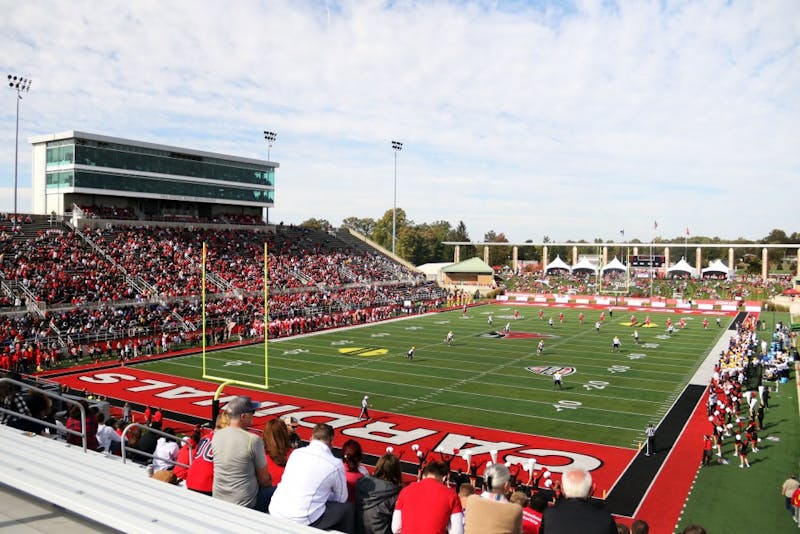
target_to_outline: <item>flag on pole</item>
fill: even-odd
[[[654,229],[657,229],[658,227],[658,225],[657,221],[654,221]]]
[[[690,235],[690,231],[688,227],[686,229],[686,235],[688,236]]]
[[[623,228],[622,230],[621,228],[620,233],[623,237],[625,233]]]

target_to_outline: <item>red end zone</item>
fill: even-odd
[[[366,453],[380,456],[390,447],[405,461],[415,462],[417,457],[411,446],[415,444],[423,451],[441,451],[449,455],[469,450],[472,462],[483,466],[490,458],[490,451],[498,450],[498,461],[519,464],[512,471],[523,470],[530,458],[556,475],[569,468],[581,467],[591,472],[599,493],[611,489],[638,451],[629,449],[464,425],[385,412],[371,411],[372,420],[358,420],[359,408],[231,386],[227,386],[221,404],[233,395],[248,395],[261,403],[262,409],[257,412],[254,427],[262,428],[267,421],[276,416],[291,415],[299,419],[301,438],[309,439],[311,427],[318,423],[328,423],[337,430],[334,445],[339,447],[350,437],[358,440]],[[97,372],[88,371],[52,379],[73,388],[132,402],[206,419],[210,418],[212,398],[219,384],[146,371],[129,367]],[[465,459],[457,458],[452,461],[453,470],[466,469]]]

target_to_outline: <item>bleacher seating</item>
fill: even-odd
[[[164,334],[182,341],[194,339],[200,322],[201,250],[207,244],[206,317],[213,329],[234,321],[244,333],[263,332],[263,262],[264,240],[268,245],[270,334],[276,337],[384,319],[398,313],[407,299],[430,307],[446,300],[446,293],[417,273],[370,248],[363,242],[335,232],[280,225],[268,231],[233,228],[191,228],[187,226],[142,226],[135,221],[75,230],[66,224],[40,217],[20,216],[18,231],[0,233],[0,272],[10,293],[3,296],[0,307],[8,307],[12,301],[34,303],[30,311],[18,308],[0,317],[0,358],[11,352],[10,362],[21,361],[27,371],[71,356],[77,361],[94,346],[100,347],[108,358],[107,344],[112,341],[115,353],[133,338],[142,349]],[[98,217],[131,215],[130,211],[83,205],[82,210]],[[13,358],[28,346],[24,358]]]
[[[279,520],[268,515],[148,478],[143,466],[94,452],[83,452],[82,448],[42,436],[32,436],[0,424],[0,470],[3,475],[3,483],[17,491],[45,500],[71,513],[121,532],[150,534],[160,532],[226,533],[259,532],[263,533],[308,534],[319,533],[317,529]],[[26,521],[22,520],[17,526],[23,529]]]

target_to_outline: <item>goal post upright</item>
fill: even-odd
[[[214,424],[220,409],[220,402],[223,396],[223,391],[226,386],[233,385],[248,388],[263,390],[268,390],[268,348],[267,343],[268,327],[268,244],[264,242],[263,255],[264,289],[263,287],[264,303],[263,311],[264,317],[264,361],[263,382],[233,379],[224,372],[220,373],[212,367],[209,371],[208,361],[207,326],[207,313],[206,309],[207,301],[206,288],[208,247],[205,241],[202,248],[201,269],[201,286],[202,358],[202,379],[217,381],[219,385],[212,400],[210,424]],[[258,261],[257,255],[252,261]],[[250,319],[255,322],[256,317]]]
[[[202,247],[201,270],[201,320],[202,326],[201,330],[202,344],[202,375],[203,377],[207,376],[206,359],[206,285],[205,281],[206,275],[206,264],[207,246],[205,240]]]
[[[269,332],[269,307],[267,303],[267,298],[269,294],[269,264],[267,260],[267,241],[264,239],[264,387],[269,390],[269,350],[267,347],[267,335]]]

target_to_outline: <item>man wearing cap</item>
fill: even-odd
[[[232,399],[223,409],[229,417],[230,423],[228,427],[216,430],[212,442],[214,458],[214,475],[212,495],[216,498],[239,505],[266,511],[266,493],[271,485],[271,479],[266,462],[266,456],[262,440],[257,436],[246,431],[253,421],[254,413],[260,405],[246,396],[239,396]]]
[[[352,533],[354,528],[354,508],[352,503],[347,502],[348,492],[343,462],[331,453],[334,429],[329,425],[320,423],[313,428],[310,442],[307,446],[294,450],[288,459],[283,476],[271,500],[268,512],[273,516],[323,530],[336,530],[346,533]]]
[[[359,417],[359,419],[370,419],[369,412],[368,413],[369,401],[369,397],[365,395],[362,400],[361,405],[361,411]]]

